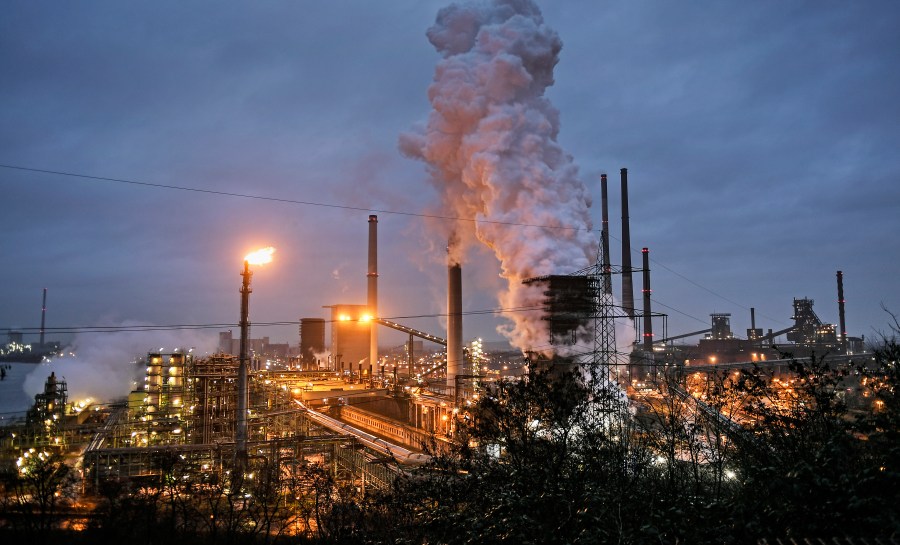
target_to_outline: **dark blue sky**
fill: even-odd
[[[900,273],[900,121],[900,6],[895,2],[638,2],[547,1],[538,3],[564,45],[548,97],[561,112],[560,144],[575,158],[582,179],[597,196],[591,214],[599,227],[599,173],[610,173],[614,238],[618,236],[618,170],[629,167],[633,247],[651,247],[654,299],[668,306],[670,334],[707,327],[709,312],[731,312],[736,333],[749,326],[749,307],[756,307],[758,327],[780,329],[790,324],[792,297],[812,297],[822,320],[837,323],[835,270],[844,270],[849,333],[871,335],[888,322],[881,303],[900,313],[896,281]],[[229,2],[77,3],[8,1],[0,25],[0,164],[221,191],[416,213],[439,201],[422,166],[397,152],[398,135],[425,119],[430,109],[426,93],[439,57],[424,35],[444,1]],[[323,315],[322,304],[365,302],[367,213],[169,190],[0,169],[3,272],[0,284],[0,327],[38,326],[41,288],[49,288],[48,326],[137,321],[160,324],[237,322],[241,256],[261,245],[277,246],[275,262],[256,272],[250,318],[259,323]],[[445,281],[441,260],[444,243],[412,216],[380,214],[382,316],[442,313]],[[494,308],[499,285],[497,262],[487,251],[473,255],[464,270],[466,311]],[[494,318],[467,317],[465,336],[497,339]],[[254,329],[254,333],[297,343],[295,326]],[[442,333],[436,319],[418,319],[409,325]],[[401,344],[404,338],[385,335],[383,345]]]

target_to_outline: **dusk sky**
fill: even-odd
[[[3,272],[0,276],[0,328],[39,326],[42,288],[49,288],[47,327],[106,325],[237,323],[242,256],[263,245],[277,247],[273,263],[254,270],[251,322],[295,321],[301,317],[327,317],[322,305],[365,302],[367,214],[379,214],[381,316],[391,318],[445,313],[445,239],[418,214],[440,214],[440,196],[428,179],[425,164],[400,154],[399,136],[425,123],[431,110],[428,94],[440,56],[425,34],[446,1],[396,0],[388,2],[346,1],[321,2],[6,2],[0,24],[0,173]],[[752,2],[614,2],[539,0],[545,24],[558,33],[563,45],[547,97],[560,114],[559,143],[578,167],[578,176],[595,198],[589,215],[600,230],[599,174],[610,175],[612,262],[620,263],[619,168],[628,167],[634,265],[642,246],[650,247],[654,311],[667,312],[670,335],[709,327],[709,312],[731,312],[734,332],[742,336],[755,306],[758,327],[781,329],[791,324],[793,297],[810,297],[821,320],[838,323],[835,272],[843,269],[849,334],[868,337],[886,328],[889,318],[882,305],[900,314],[900,65],[900,4],[892,1]],[[472,248],[463,266],[464,312],[498,308],[499,264],[487,249]],[[498,340],[501,318],[478,314],[465,317],[464,336]],[[18,170],[9,166],[277,199],[263,200]],[[254,327],[252,335],[297,344],[297,327]],[[442,336],[445,328],[436,317],[397,320]],[[384,332],[382,346],[401,345],[405,337]],[[528,238],[529,227],[507,226]]]

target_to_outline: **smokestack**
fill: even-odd
[[[242,275],[240,320],[239,324],[241,332],[239,354],[237,417],[235,433],[236,453],[236,463],[242,471],[246,466],[248,430],[247,429],[248,389],[248,353],[249,321],[249,298],[252,273],[249,268],[249,261],[245,260]]]
[[[630,318],[634,320],[634,299],[632,273],[631,248],[630,243],[630,229],[628,203],[627,174],[627,168],[621,168],[622,230],[622,303],[625,311]]]
[[[756,329],[755,324],[756,326],[755,317],[755,308],[751,306],[750,310],[751,318],[751,329],[755,332]]]
[[[378,317],[377,278],[378,280],[377,265],[377,226],[378,222],[377,215],[369,215],[368,219],[369,229],[368,254],[367,293],[367,300],[368,312],[372,318]],[[370,345],[369,368],[369,376],[371,382],[373,375],[373,371],[378,360],[378,348],[377,323],[373,320],[370,323]]]
[[[447,346],[447,368],[446,383],[449,388],[454,388],[456,384],[456,377],[464,374],[462,309],[461,265],[448,259],[448,293]]]
[[[652,324],[650,276],[649,257],[649,251],[646,247],[642,249],[643,283],[643,343],[645,352],[652,352],[653,333]]]
[[[840,339],[841,344],[846,347],[847,338],[845,320],[845,303],[843,289],[843,276],[842,271],[838,270],[836,274],[837,278],[838,299],[839,311]]]
[[[601,175],[602,222],[601,235],[603,273],[608,274],[610,271],[610,252],[609,229],[609,213],[608,200],[607,177],[606,173]],[[612,287],[608,276],[604,278],[603,288],[605,294],[610,295]]]
[[[47,288],[43,288],[43,293],[42,312],[40,334],[40,341],[39,343],[42,348],[45,343],[45,324],[46,306],[47,292]]]

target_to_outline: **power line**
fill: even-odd
[[[655,304],[666,308],[684,316],[705,324],[709,322],[692,315],[660,302],[654,298],[650,300]]]
[[[0,168],[92,180],[141,186],[162,189],[167,189],[240,198],[309,206],[369,212],[410,217],[499,225],[578,231],[591,231],[584,227],[575,227],[500,221],[400,211],[369,208],[327,203],[231,192],[134,180],[122,178],[107,177],[5,164],[0,164]],[[702,285],[651,257],[650,261],[698,288],[729,303],[747,310],[751,308]],[[761,316],[778,323],[784,322],[761,313]],[[621,242],[621,239],[609,234],[612,239]],[[631,252],[636,255],[640,253],[635,247]]]
[[[212,329],[233,328],[239,327],[238,323],[213,323],[209,324],[185,324],[151,325],[94,326],[69,326],[44,328],[44,332],[55,334],[90,333],[139,332]],[[544,306],[528,306],[524,307],[518,307],[487,309],[464,311],[462,315],[474,315],[503,314],[539,310],[543,310]],[[446,317],[447,313],[434,313],[430,314],[404,315],[381,318],[388,320],[401,320]],[[301,320],[289,320],[285,321],[252,322],[250,327],[292,326],[301,324]],[[13,331],[30,334],[40,332],[40,328],[29,327],[31,328],[0,328],[5,331]],[[326,323],[341,323],[345,320],[325,320]]]
[[[0,168],[31,172],[57,175],[92,180],[134,185],[162,189],[167,189],[199,193],[300,205],[369,212],[384,214],[453,221],[499,225],[578,231],[592,231],[585,227],[560,226],[491,220],[400,211],[370,208],[345,205],[249,194],[148,182],[119,178],[106,177],[12,165],[0,164]]]
[[[205,324],[133,325],[121,326],[72,326],[50,327],[44,328],[45,333],[54,334],[101,333],[199,330],[234,328],[240,327],[235,323],[211,323]],[[464,311],[463,315],[505,314],[538,310],[544,310],[544,306],[530,306],[526,307],[499,308]],[[381,318],[388,320],[404,320],[446,317],[447,313],[432,313],[430,314],[402,315]],[[251,323],[251,327],[295,326],[302,323],[298,320],[255,322]],[[657,300],[653,299],[654,303],[689,318],[702,323],[707,323],[699,318]],[[25,328],[0,328],[4,331],[15,331],[27,334],[39,333],[41,328],[27,327]],[[325,323],[339,323],[344,320],[324,320]]]
[[[741,308],[746,310],[750,310],[750,308],[723,295],[692,280],[686,276],[674,270],[650,256],[649,261],[659,266],[680,278],[712,295]],[[784,323],[783,321],[760,313],[760,316],[764,317],[777,323]],[[640,255],[641,251],[634,247],[631,254]],[[610,238],[621,243],[622,240],[610,234]],[[693,318],[693,316],[688,316]]]

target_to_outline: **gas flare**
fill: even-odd
[[[243,260],[252,265],[260,265],[271,262],[273,259],[273,255],[275,251],[275,247],[267,247],[255,251],[245,256]]]
[[[570,156],[558,145],[559,114],[543,93],[553,82],[553,71],[562,45],[557,33],[545,25],[539,8],[530,0],[496,0],[451,5],[438,12],[436,23],[426,32],[430,41],[443,56],[428,92],[432,107],[426,126],[400,136],[400,148],[405,155],[426,162],[432,184],[439,190],[445,212],[461,218],[476,218],[475,223],[459,222],[453,226],[458,243],[452,245],[450,260],[462,263],[468,247],[478,241],[494,251],[509,286],[499,297],[502,308],[529,309],[504,315],[514,322],[498,329],[519,349],[539,349],[549,341],[546,324],[541,318],[542,288],[522,285],[524,279],[535,276],[567,273],[588,266],[597,247],[589,216],[590,197]]]

